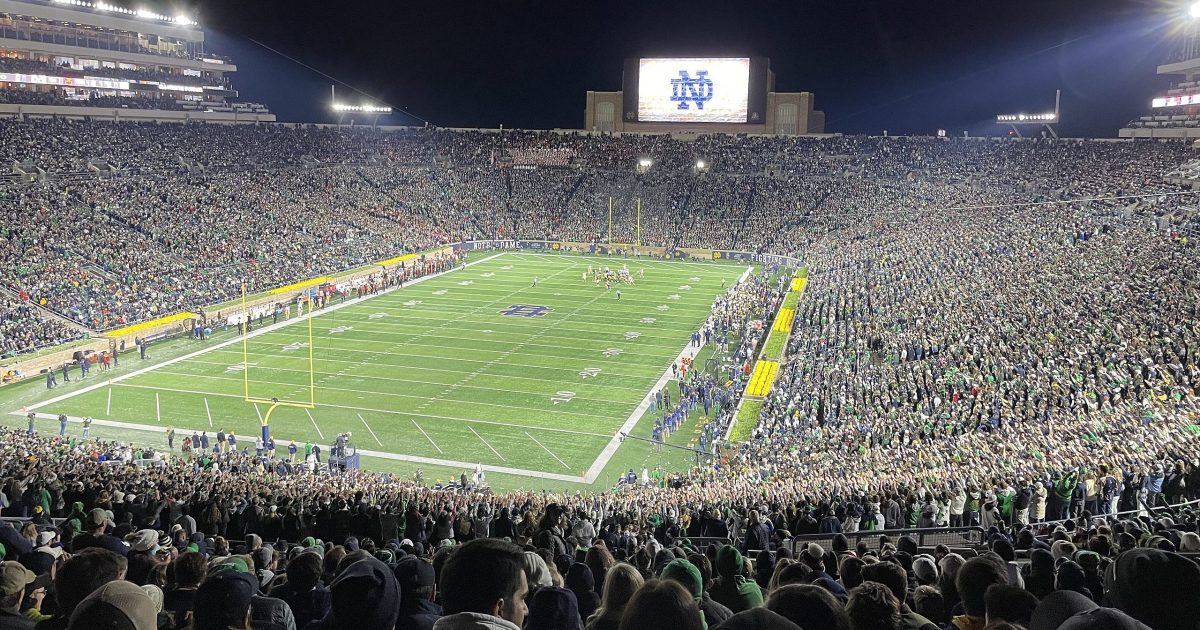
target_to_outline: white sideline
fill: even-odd
[[[663,374],[640,404],[633,411],[619,430],[618,434],[614,435],[585,474],[584,482],[590,484],[596,480],[619,448],[622,434],[627,434],[633,429],[649,407],[655,392],[659,390],[671,380],[671,369],[669,365]],[[753,270],[754,266],[748,266],[737,283],[744,282]],[[690,352],[686,344],[674,361],[677,362]],[[700,345],[691,353],[694,357],[704,347],[705,343],[702,338]]]
[[[452,460],[400,454],[363,449],[357,449],[358,453],[364,456],[397,461],[462,469],[474,469],[477,464]],[[483,464],[482,469],[488,472],[538,478],[549,480],[577,483],[581,482],[579,476],[528,470],[504,466]],[[164,434],[167,428],[143,424],[93,419],[93,425]],[[37,419],[50,420],[57,420],[57,415],[46,413],[35,413]],[[252,443],[262,436],[236,436],[241,441]],[[84,419],[79,416],[68,416],[69,422],[78,423]],[[280,444],[291,441],[279,437],[276,442]]]

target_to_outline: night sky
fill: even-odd
[[[1110,137],[1131,118],[1146,113],[1151,98],[1165,89],[1169,80],[1154,73],[1172,48],[1186,5],[1151,1],[1073,0],[938,0],[909,2],[856,0],[584,2],[574,0],[397,2],[237,0],[207,0],[190,11],[208,33],[210,51],[231,56],[241,69],[234,79],[242,100],[264,102],[284,121],[328,122],[329,80],[254,43],[253,39],[434,124],[459,127],[577,128],[582,126],[585,90],[620,90],[623,58],[645,56],[769,56],[778,91],[812,91],[826,116],[829,132],[932,134],[939,126],[954,134],[1000,134],[994,114],[1052,109],[1055,88],[1063,89],[1061,135]],[[392,124],[413,124],[417,119],[393,114]],[[337,89],[346,101],[362,101],[341,85]]]

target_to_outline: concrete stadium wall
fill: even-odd
[[[23,376],[13,379],[13,383],[28,379],[44,377],[45,371],[58,369],[65,363],[73,361],[75,353],[81,351],[88,355],[110,350],[111,346],[110,340],[106,338],[90,338],[79,343],[58,351],[20,361],[15,359],[10,363],[0,365],[0,374],[6,373],[11,369],[19,369]]]
[[[74,106],[0,104],[0,117],[49,117],[53,116],[79,119],[86,118],[138,122],[171,122],[175,123],[202,122],[232,124],[248,124],[276,122],[276,115],[269,113],[257,113],[209,112],[112,108]]]

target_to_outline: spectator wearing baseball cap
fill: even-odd
[[[81,602],[72,613],[68,630],[88,630],[96,628],[116,628],[134,630],[157,630],[157,606],[145,590],[127,581],[117,580],[103,585]]]
[[[34,627],[34,622],[20,612],[20,607],[25,595],[27,587],[33,583],[38,576],[16,561],[5,561],[0,563],[0,630],[26,630]]]
[[[395,630],[431,630],[436,622],[442,615],[442,607],[435,602],[437,596],[435,571],[429,563],[415,556],[405,556],[399,560],[394,570],[401,591],[401,602],[400,613]]]
[[[84,525],[86,532],[72,538],[72,550],[77,553],[83,549],[91,547],[103,548],[123,556],[128,554],[129,548],[118,538],[106,533],[109,520],[106,511],[100,508],[95,508],[89,513]]]

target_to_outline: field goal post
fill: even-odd
[[[261,404],[269,405],[267,412],[260,417],[262,441],[265,445],[270,439],[269,421],[274,410],[279,407],[287,407],[307,409],[315,409],[315,378],[313,333],[312,322],[314,302],[309,289],[305,288],[302,294],[303,299],[297,302],[298,315],[304,315],[304,305],[308,304],[307,324],[308,372],[308,401],[282,400],[276,397],[267,398],[258,398],[250,396],[249,375],[250,365],[248,359],[248,339],[252,318],[247,305],[247,295],[246,284],[242,283],[242,307],[241,320],[243,355],[244,402],[254,405]]]

